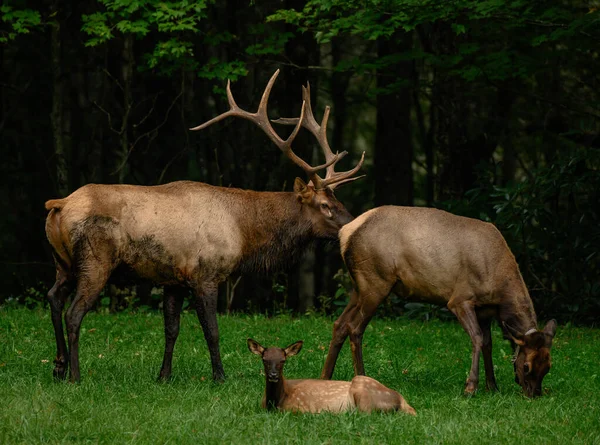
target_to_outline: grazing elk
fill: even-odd
[[[354,289],[347,307],[334,324],[332,339],[321,377],[325,379],[331,378],[339,352],[346,338],[350,336],[355,375],[365,374],[362,353],[362,340],[365,329],[379,305],[392,291],[402,298],[446,305],[456,316],[471,339],[473,348],[471,369],[466,382],[465,393],[473,393],[478,389],[479,373],[479,356],[483,353],[487,389],[497,390],[492,361],[491,321],[496,318],[515,349],[515,377],[528,397],[541,395],[542,380],[551,367],[550,350],[556,329],[556,321],[550,320],[542,331],[538,331],[535,311],[516,261],[500,232],[492,224],[469,218],[453,215],[439,209],[385,206],[370,210],[355,219],[340,230],[340,245],[343,258],[353,281]]]
[[[318,413],[323,411],[336,412],[342,412],[354,409],[365,412],[378,411],[395,411],[399,410],[416,416],[415,411],[398,392],[388,388],[372,378],[364,376],[355,376],[351,382],[313,379],[286,380],[283,376],[283,369],[286,359],[300,352],[303,342],[299,341],[284,349],[276,347],[265,348],[254,340],[249,338],[247,342],[249,350],[253,353],[262,357],[266,379],[266,388],[262,403],[263,408],[270,410],[277,409],[301,412]]]
[[[303,87],[303,106],[295,128],[287,140],[281,139],[269,123],[267,105],[270,92],[279,71],[270,78],[256,113],[250,113],[239,108],[234,101],[228,81],[227,92],[230,110],[191,130],[200,130],[229,116],[241,117],[256,123],[287,156],[308,174],[309,184],[296,177],[293,192],[260,192],[213,186],[199,182],[181,181],[158,186],[102,185],[91,184],[81,187],[66,198],[47,201],[46,233],[53,250],[57,273],[56,282],[48,294],[57,347],[54,376],[64,380],[70,364],[70,381],[79,381],[79,336],[82,319],[92,306],[113,272],[124,270],[164,286],[165,350],[159,378],[168,379],[171,374],[173,348],[179,333],[180,313],[185,293],[189,288],[195,293],[194,304],[209,350],[214,380],[222,380],[224,375],[220,354],[216,313],[218,285],[233,272],[267,271],[290,262],[314,239],[337,239],[338,229],[353,218],[332,192],[336,186],[353,180],[364,159],[364,154],[354,169],[344,172],[334,172],[334,166],[347,152],[333,154],[327,142],[326,129],[329,108],[327,108],[321,125],[317,125],[311,110],[309,89]],[[315,135],[325,154],[326,164],[311,167],[292,151],[291,144],[302,125]],[[65,316],[68,339],[67,350],[61,317],[66,298],[74,288],[75,296]],[[316,172],[326,168],[325,179]]]

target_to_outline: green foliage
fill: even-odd
[[[257,24],[250,27],[249,31],[251,36],[256,36],[257,40],[255,44],[251,45],[246,48],[246,53],[253,56],[278,55],[284,52],[285,44],[293,37],[293,33],[278,31],[274,32],[271,28],[264,24]]]
[[[230,62],[222,63],[217,57],[211,57],[198,71],[198,76],[207,79],[212,79],[229,80],[234,81],[241,77],[246,76],[248,72],[243,62],[235,60]]]
[[[157,69],[164,74],[170,74],[185,65],[188,69],[195,69],[198,65],[194,58],[194,44],[191,37],[201,32],[201,21],[207,18],[206,12],[207,6],[215,2],[209,0],[194,2],[169,2],[148,0],[136,2],[117,0],[100,0],[106,11],[82,16],[82,29],[89,37],[85,44],[92,47],[104,44],[113,39],[118,35],[123,36],[129,34],[141,39],[151,33],[159,38],[155,43],[152,51],[144,55],[145,67],[149,69]]]
[[[55,345],[49,312],[20,309],[0,309],[0,392],[5,408],[0,411],[0,443],[165,443],[192,444],[203,443],[240,444],[409,443],[479,444],[484,443],[597,443],[600,439],[597,423],[600,412],[597,395],[600,390],[597,361],[600,351],[600,331],[559,325],[552,352],[553,366],[544,381],[544,396],[535,400],[526,399],[514,382],[510,347],[496,326],[493,330],[493,356],[500,393],[489,393],[483,389],[473,397],[463,397],[462,388],[470,363],[470,341],[458,323],[373,319],[363,337],[366,373],[400,392],[417,411],[416,417],[395,413],[298,414],[267,412],[260,407],[265,382],[260,359],[248,351],[245,340],[250,336],[265,345],[285,346],[301,338],[305,342],[302,352],[284,365],[287,378],[318,378],[331,336],[332,320],[320,317],[293,317],[231,316],[219,318],[223,359],[228,379],[222,384],[212,384],[209,354],[195,313],[184,312],[173,364],[173,380],[164,385],[155,381],[162,359],[164,332],[160,313],[119,314],[114,316],[91,313],[83,322],[81,337],[82,384],[54,383],[52,374]],[[334,377],[345,380],[353,377],[350,348],[343,346]]]
[[[321,295],[318,297],[321,315],[332,315],[339,316],[343,311],[349,301],[352,290],[352,282],[349,274],[347,270],[344,268],[337,271],[332,278],[336,283],[336,289],[333,295]]]
[[[40,12],[32,9],[22,9],[11,6],[12,2],[8,1],[0,5],[0,44],[5,44],[16,39],[18,35],[27,34],[39,27],[41,24],[41,16]]]
[[[445,54],[435,54],[428,50],[430,60],[437,65],[468,81],[513,79],[533,74],[546,62],[544,52],[531,52],[528,46],[552,45],[566,39],[580,41],[584,46],[594,45],[600,33],[597,24],[599,11],[595,9],[586,10],[567,3],[550,5],[540,2],[501,0],[482,1],[474,0],[463,0],[455,2],[425,2],[418,0],[386,1],[373,0],[362,2],[337,0],[325,2],[313,0],[307,2],[302,10],[280,10],[268,17],[268,21],[280,21],[297,26],[300,32],[312,32],[319,43],[325,43],[343,35],[359,36],[366,40],[380,40],[395,39],[398,34],[419,29],[423,34],[432,26],[448,26],[457,37],[456,52],[450,46]],[[390,66],[386,61],[374,59],[366,62],[375,64],[373,68],[380,70]]]

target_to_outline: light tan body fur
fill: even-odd
[[[285,380],[285,396],[278,407],[282,410],[313,413],[319,413],[324,411],[337,413],[356,409],[363,412],[380,411],[395,411],[399,410],[415,415],[415,411],[398,392],[388,388],[374,379],[364,376],[356,376],[349,382],[343,381],[312,379],[290,380]],[[261,405],[266,408],[266,394]]]
[[[340,230],[341,252],[354,284],[354,291],[347,307],[334,325],[332,341],[322,374],[322,378],[331,378],[339,351],[346,337],[350,338],[356,374],[364,374],[362,351],[362,336],[367,325],[379,305],[392,291],[404,299],[446,305],[457,317],[473,343],[472,365],[464,391],[472,394],[478,387],[480,354],[483,353],[487,387],[496,390],[496,385],[491,357],[491,340],[490,325],[493,318],[499,320],[507,336],[517,343],[525,338],[524,333],[549,335],[545,348],[549,349],[556,325],[553,321],[544,332],[538,331],[535,311],[517,263],[500,232],[492,224],[430,208],[384,206],[365,212]],[[545,373],[549,367],[549,354],[532,345],[528,352],[547,356]],[[509,326],[519,339],[512,338],[506,330],[505,324]],[[542,375],[533,386],[540,386]]]
[[[51,209],[46,228],[49,240],[64,261],[70,264],[74,256],[72,236],[81,230],[82,222],[95,217],[108,217],[113,224],[106,224],[106,236],[115,242],[117,255],[124,254],[119,259],[129,266],[142,277],[153,278],[160,272],[163,284],[191,280],[199,268],[204,270],[202,274],[234,269],[241,255],[242,243],[242,234],[236,220],[236,207],[240,214],[245,211],[243,207],[244,201],[237,198],[241,190],[218,189],[207,184],[182,181],[159,186],[147,187],[124,185],[87,185],[77,190],[66,199],[49,201],[50,209],[60,208],[60,214]],[[164,247],[159,256],[149,255],[147,261],[135,257],[135,252],[127,252],[128,245],[136,241],[141,243],[145,239]]]
[[[393,285],[393,290],[405,299],[446,304],[453,300],[453,305],[469,300],[474,301],[478,307],[504,305],[508,304],[525,316],[528,328],[535,325],[536,319],[526,286],[520,274],[518,265],[501,234],[493,224],[451,214],[441,210],[430,208],[384,206],[365,212],[340,230],[340,241],[342,257],[350,256],[358,258],[352,271],[358,279],[368,279],[383,285]],[[349,243],[358,228],[362,228],[354,244]],[[516,294],[518,298],[506,301],[506,293]],[[378,262],[367,261],[375,256]],[[351,244],[352,252],[346,252]],[[374,226],[374,231],[365,229]]]

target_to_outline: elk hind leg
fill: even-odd
[[[393,283],[380,276],[375,273],[370,273],[367,278],[362,274],[357,276],[356,283],[356,306],[349,321],[349,335],[354,367],[355,375],[365,375],[365,371],[362,350],[362,344],[364,332],[368,324],[374,315],[378,306],[387,296],[391,292]]]
[[[163,310],[164,316],[165,346],[163,362],[161,368],[158,379],[163,382],[170,378],[172,369],[172,361],[174,346],[179,334],[180,328],[180,318],[182,306],[187,289],[172,287],[165,287],[164,292]]]
[[[80,382],[79,353],[79,339],[81,323],[84,317],[93,306],[98,298],[101,291],[105,285],[112,270],[108,270],[107,266],[110,262],[101,260],[102,252],[95,251],[93,255],[88,256],[85,265],[79,267],[80,271],[77,284],[76,293],[72,303],[67,311],[65,319],[67,328],[70,359],[70,382]]]
[[[61,266],[57,264],[57,277],[54,285],[49,291],[47,296],[49,301],[51,312],[51,319],[53,324],[56,341],[57,353],[54,361],[55,365],[53,372],[54,379],[63,380],[66,378],[68,367],[69,356],[65,339],[62,316],[65,302],[72,289],[72,283],[68,279],[68,275]]]
[[[416,411],[408,404],[401,394],[383,385],[377,381],[368,377],[362,376],[356,376],[352,381],[350,389],[350,393],[356,407],[360,411],[366,412],[377,411],[402,411],[416,416]]]

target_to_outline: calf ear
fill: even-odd
[[[543,333],[550,336],[552,338],[554,337],[556,332],[557,324],[556,320],[552,319],[553,320],[548,321],[543,330]]]
[[[254,354],[262,356],[264,352],[264,347],[254,340],[248,337],[247,341],[248,349]]]
[[[298,354],[302,348],[303,344],[303,341],[298,341],[293,344],[287,347],[284,351],[286,355],[286,357],[292,356]]]

